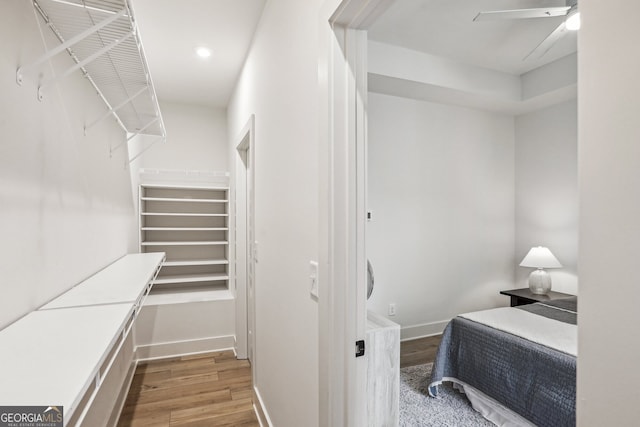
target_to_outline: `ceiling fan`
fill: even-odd
[[[532,56],[540,58],[561,38],[565,35],[567,31],[577,30],[580,26],[580,16],[578,10],[577,0],[566,0],[566,6],[509,10],[488,11],[480,12],[474,19],[474,21],[502,20],[511,19],[547,18],[550,17],[567,16],[565,20],[534,49],[522,60],[525,60]]]

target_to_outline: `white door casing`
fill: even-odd
[[[254,157],[253,155],[254,149],[251,145],[246,149],[247,167],[247,224],[247,269],[247,313],[248,357],[253,367],[255,359],[256,328],[255,297],[255,265],[257,261],[256,251],[255,230],[254,213],[255,215],[254,203],[255,199],[254,190]],[[256,369],[252,368],[252,374],[253,384],[256,384]]]
[[[236,147],[235,223],[236,243],[235,249],[236,307],[236,353],[238,358],[247,358],[253,362],[255,355],[255,283],[254,266],[255,260],[253,256],[254,216],[253,166],[254,158],[254,115],[249,120],[240,133]],[[252,363],[252,373],[255,383],[255,369]]]
[[[355,341],[365,338],[366,320],[366,263],[365,240],[366,206],[366,138],[367,72],[366,58],[367,42],[366,29],[394,0],[345,0],[336,5],[336,1],[326,0],[320,15],[319,75],[320,115],[319,143],[320,197],[319,255],[320,263],[319,333],[320,345],[320,413],[319,426],[368,426],[366,410],[366,357],[355,359]]]

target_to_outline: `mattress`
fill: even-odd
[[[499,425],[521,425],[527,422],[539,426],[575,426],[576,367],[577,345],[577,298],[515,307],[507,307],[464,314],[452,319],[445,329],[429,382],[429,394],[437,397],[437,386],[444,381],[450,381],[464,389],[477,410]]]

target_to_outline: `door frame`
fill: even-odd
[[[256,263],[250,255],[252,248],[249,238],[248,229],[255,229],[255,193],[247,194],[248,188],[255,188],[254,181],[255,171],[255,118],[253,114],[242,129],[236,139],[235,162],[235,193],[234,197],[235,205],[234,213],[235,271],[236,338],[235,349],[237,358],[247,360],[249,347],[253,349],[253,359],[255,359],[255,300],[249,301],[248,282],[247,272],[250,267],[250,263]],[[251,182],[247,182],[247,166],[244,160],[248,153],[248,163],[251,170],[249,177]],[[253,325],[249,325],[249,310],[253,311]],[[250,344],[248,331],[251,326],[253,331],[252,342]],[[252,362],[252,377],[255,382],[255,368]],[[246,203],[250,195],[252,196],[251,203]],[[248,212],[250,205],[252,212]],[[255,264],[252,269],[255,273]]]
[[[367,427],[366,351],[365,357],[355,358],[355,341],[365,339],[366,327],[366,244],[365,235],[366,213],[367,47],[367,28],[396,0],[326,0],[320,10],[319,37],[319,203],[320,209],[319,232],[319,425]]]

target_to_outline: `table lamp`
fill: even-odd
[[[531,248],[520,264],[520,266],[537,268],[531,272],[528,280],[529,288],[533,294],[543,295],[548,293],[551,289],[551,276],[543,269],[548,268],[561,268],[562,266],[557,259],[548,248],[540,246]]]

